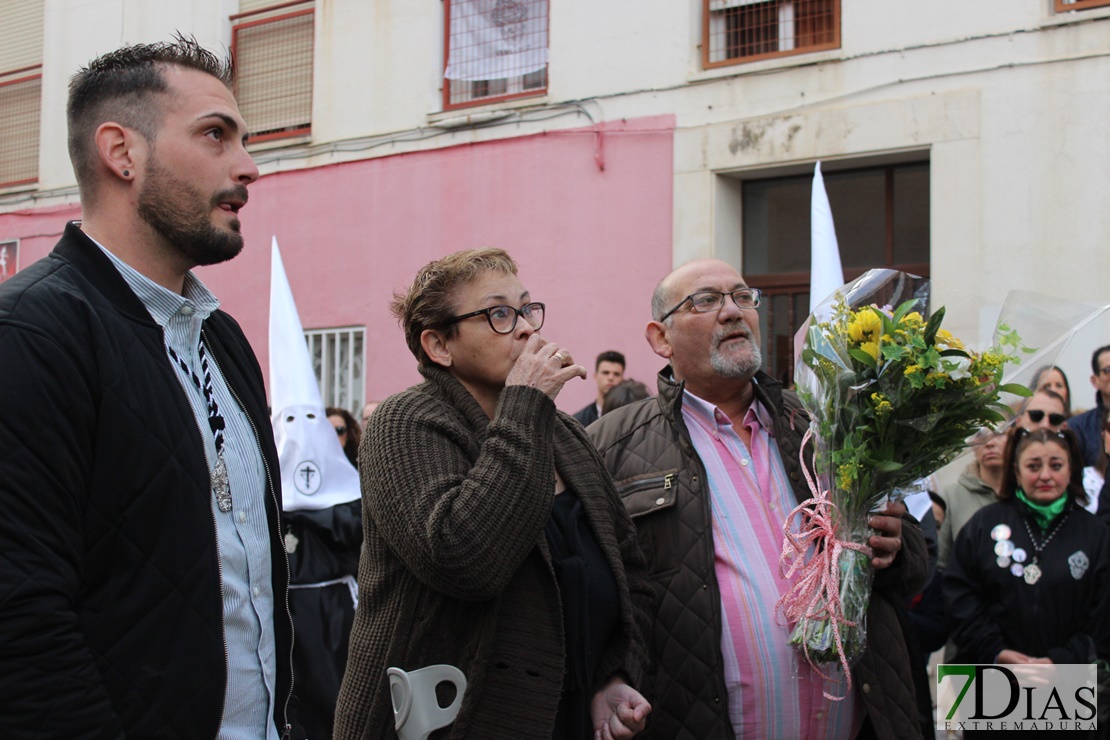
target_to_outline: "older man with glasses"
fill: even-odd
[[[923,584],[926,558],[924,542],[916,524],[902,521],[903,505],[891,506],[871,519],[875,588],[868,615],[869,645],[844,701],[830,701],[822,692],[847,689],[827,685],[789,644],[790,626],[778,622],[774,603],[793,585],[779,571],[783,522],[794,507],[810,497],[799,464],[800,442],[809,422],[795,395],[761,370],[760,291],[747,285],[735,268],[718,260],[698,260],[673,271],[655,289],[646,337],[653,350],[670,363],[658,376],[659,395],[605,414],[589,430],[637,527],[654,582],[652,644],[654,670],[645,687],[655,706],[645,736],[671,740],[746,737],[820,738],[881,737],[913,738],[920,735],[908,654],[895,610]]]

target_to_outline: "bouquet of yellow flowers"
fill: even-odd
[[[973,352],[943,327],[944,307],[927,315],[928,282],[894,270],[872,270],[833,296],[830,316],[821,322],[813,315],[798,334],[802,341],[795,377],[798,394],[811,419],[807,438],[814,442],[813,466],[817,480],[809,482],[815,496],[797,509],[784,524],[783,576],[799,578],[778,605],[788,622],[795,625],[791,640],[813,663],[840,663],[845,670],[863,654],[866,636],[865,617],[870,597],[871,577],[868,518],[888,500],[898,500],[912,484],[936,471],[964,451],[968,438],[984,426],[1005,421],[1009,409],[1000,399],[1000,394],[1031,395],[1023,386],[1002,384],[1003,369],[1026,351],[1016,333],[1002,323],[996,333],[996,346],[984,352]],[[803,442],[803,469],[807,468],[806,446]]]

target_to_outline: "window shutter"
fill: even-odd
[[[237,76],[236,95],[240,110],[254,136],[290,133],[306,130],[311,124],[314,35],[314,8],[312,4],[287,8],[276,8],[271,12],[251,15],[241,19],[233,30]],[[257,0],[241,0],[241,12],[251,12],[274,4]]]
[[[0,74],[27,67],[41,65],[44,27],[44,0],[4,0],[2,14],[4,19],[0,33]]]

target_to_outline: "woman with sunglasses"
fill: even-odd
[[[1073,432],[1038,429],[1030,432],[1018,427],[1012,432],[1005,457],[1006,467],[998,502],[980,510],[960,532],[942,585],[954,627],[953,639],[957,648],[955,663],[1089,663],[1110,657],[1110,529],[1082,507],[1087,500],[1081,485],[1078,447]]]
[[[335,429],[341,446],[348,460],[357,467],[357,457],[361,439],[361,430],[353,415],[345,409],[334,407],[327,407],[325,412],[329,421]]]
[[[567,381],[587,374],[565,348],[540,336],[546,306],[534,301],[517,276],[516,263],[503,250],[487,248],[456,253],[422,267],[411,287],[391,304],[426,382],[386,399],[373,414],[361,454],[365,541],[360,568],[360,598],[336,720],[336,738],[394,738],[388,667],[410,672],[441,663],[460,668],[468,681],[457,716],[443,738],[628,738],[643,728],[650,706],[635,688],[644,669],[645,649],[641,632],[651,594],[631,522],[599,458],[579,424],[555,408],[554,399]]]
[[[1064,426],[1067,420],[1066,405],[1062,397],[1057,392],[1043,388],[1034,392],[1033,396],[1024,404],[1024,408],[1015,421],[1015,425],[1029,431],[1043,428],[1058,431]]]

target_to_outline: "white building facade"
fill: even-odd
[[[344,362],[362,362],[344,406],[401,389],[416,377],[384,303],[423,263],[454,249],[492,242],[507,247],[544,290],[554,330],[576,337],[579,359],[613,347],[629,353],[631,374],[645,380],[660,366],[641,337],[651,289],[668,268],[695,257],[718,256],[734,264],[769,297],[761,313],[769,370],[788,378],[792,335],[808,303],[809,178],[816,160],[823,164],[847,275],[886,265],[929,275],[951,331],[981,346],[1009,289],[1026,289],[1098,306],[1110,298],[1110,0],[986,0],[982,2],[861,0],[321,0],[313,2],[85,0],[6,0],[0,44],[0,162],[0,241],[12,247],[9,273],[47,254],[63,219],[80,217],[65,141],[67,78],[87,60],[123,44],[168,39],[176,28],[210,46],[235,48],[241,76],[239,95],[263,175],[244,214],[249,249],[278,234],[291,277],[306,328],[364,329],[363,345]],[[265,356],[264,263],[242,257],[207,276]],[[1087,344],[1065,359],[1078,406],[1086,406]],[[593,392],[583,384],[565,395],[568,410],[584,404]]]

